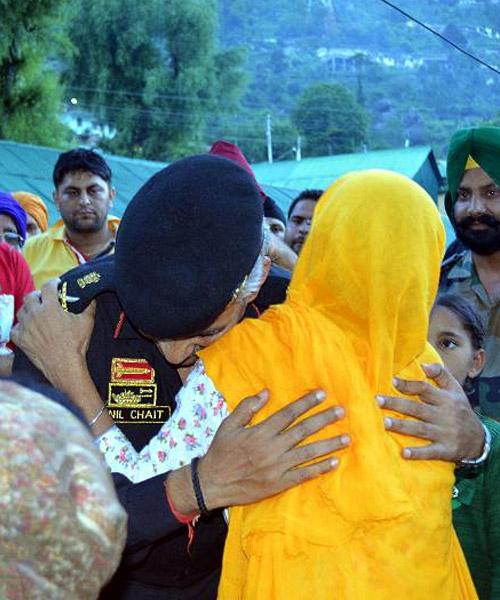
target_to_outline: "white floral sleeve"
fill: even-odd
[[[135,483],[148,479],[154,476],[187,465],[194,457],[204,455],[222,421],[229,413],[224,399],[214,386],[212,381],[205,372],[203,362],[199,360],[176,397],[176,408],[171,417],[143,449],[138,453],[123,432],[115,425],[95,440],[112,472],[122,474]]]

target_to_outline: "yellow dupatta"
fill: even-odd
[[[394,375],[421,379],[425,377],[419,363],[440,361],[426,340],[429,314],[437,289],[445,236],[439,215],[427,192],[405,177],[384,171],[368,171],[347,175],[331,186],[318,203],[310,232],[294,273],[286,302],[267,311],[259,321],[245,321],[200,354],[209,374],[232,410],[242,398],[267,387],[272,397],[257,419],[261,420],[314,387],[326,389],[329,398],[317,410],[339,403],[347,409],[347,418],[311,438],[318,439],[349,432],[353,444],[342,452],[338,470],[259,503],[232,509],[219,594],[222,600],[332,598],[341,600],[390,599],[421,600],[425,599],[456,600],[477,598],[451,523],[452,464],[437,461],[413,462],[401,458],[401,447],[424,443],[384,431],[382,413],[374,399],[376,393],[397,394],[391,383]]]

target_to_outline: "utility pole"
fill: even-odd
[[[266,133],[267,147],[268,161],[269,163],[273,163],[272,139],[271,116],[271,114],[267,114],[266,125]]]
[[[295,152],[296,152],[296,161],[301,161],[301,135],[297,136],[297,140]]]

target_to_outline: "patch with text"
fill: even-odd
[[[116,358],[112,358],[110,378],[108,386],[108,402],[107,407],[111,416],[116,423],[163,423],[171,417],[171,410],[169,406],[162,406],[158,405],[156,377],[155,371],[145,359],[135,358]]]

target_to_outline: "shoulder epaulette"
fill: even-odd
[[[80,313],[87,307],[94,298],[103,293],[107,292],[114,291],[114,257],[111,255],[96,259],[72,269],[61,276],[59,287],[59,300],[63,309],[73,313]]]
[[[440,282],[444,279],[455,265],[467,255],[467,250],[463,250],[452,255],[443,261],[441,265]]]

